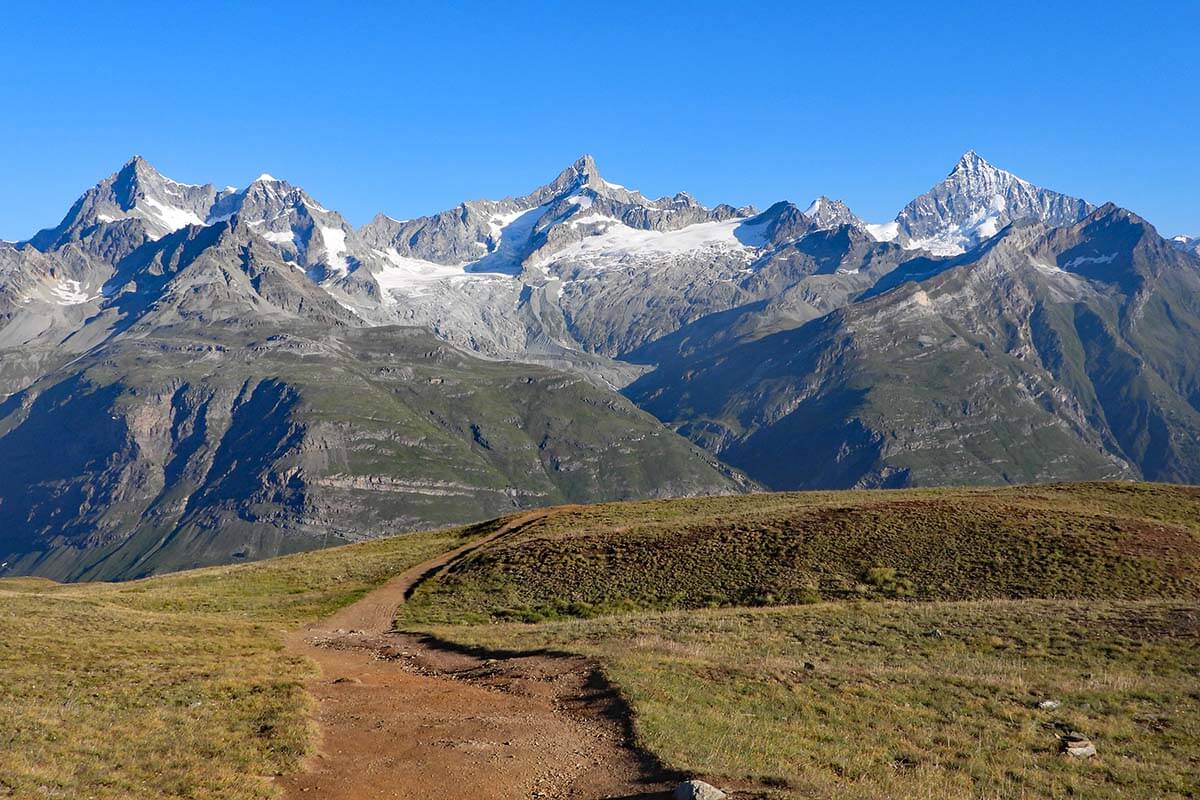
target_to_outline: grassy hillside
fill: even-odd
[[[595,656],[635,709],[640,743],[673,767],[718,783],[768,787],[769,795],[810,800],[852,800],[1085,797],[1090,798],[1193,798],[1200,755],[1200,713],[1195,676],[1200,668],[1200,611],[1194,601],[1096,602],[1026,600],[919,604],[890,602],[821,604],[799,608],[701,610],[543,623],[439,627],[434,633],[454,643],[511,652],[546,648]],[[1058,754],[1061,729],[1084,731],[1098,746],[1099,756],[1084,762]],[[1042,698],[1061,701],[1061,708],[1048,712],[1035,707]]]
[[[631,703],[640,742],[673,767],[789,797],[1189,797],[1200,756],[1200,710],[1195,679],[1200,659],[1200,489],[1138,484],[1086,484],[1007,489],[781,494],[571,507],[496,540],[418,587],[399,623],[495,653],[545,648],[594,656]],[[37,579],[0,580],[0,797],[253,798],[273,796],[269,776],[295,768],[311,741],[302,682],[311,667],[281,652],[282,633],[346,604],[401,570],[494,529],[494,523],[118,584],[60,585]],[[1101,755],[1082,762],[1057,755],[1057,722],[1093,736]],[[1033,708],[1043,696],[1063,701],[1055,713]]]
[[[423,584],[403,611],[402,622],[518,620],[534,621],[563,616],[584,617],[621,610],[771,605],[861,599],[962,600],[1016,598],[1074,598],[1127,599],[1200,597],[1200,489],[1146,484],[1083,484],[980,490],[932,490],[795,493],[588,506],[549,517],[474,553],[437,580]]]
[[[309,745],[310,726],[301,682],[312,667],[281,653],[282,632],[346,604],[401,570],[453,547],[475,529],[418,534],[234,567],[213,568],[123,584],[60,585],[37,579],[0,579],[0,753],[0,797],[127,798],[189,797],[228,800],[274,796],[269,776],[295,768]]]

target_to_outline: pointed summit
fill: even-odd
[[[152,171],[156,171],[153,168],[145,158],[139,154],[134,154],[131,158],[126,161],[121,170],[130,169],[148,169]]]
[[[58,226],[41,231],[30,240],[34,246],[43,250],[56,247],[71,239],[88,235],[99,226],[130,219],[140,223],[141,235],[155,240],[187,225],[202,225],[216,198],[217,192],[213,186],[184,184],[164,176],[140,155],[133,155],[119,170],[98,183],[79,198]],[[126,228],[128,238],[138,227]]]
[[[551,197],[567,193],[579,188],[588,187],[598,189],[605,185],[592,155],[585,154],[568,167],[560,172],[550,184],[535,192],[535,196]]]
[[[599,178],[599,172],[593,156],[589,154],[584,154],[572,164],[572,168],[580,175],[582,180],[587,181],[593,176]]]
[[[953,169],[951,171],[951,175],[962,172],[970,172],[985,168],[995,169],[991,164],[984,159],[973,149],[969,149],[960,158]]]
[[[844,202],[822,195],[813,201],[803,212],[820,229],[831,229],[844,225],[863,226],[863,222],[855,215]]]
[[[1072,225],[1088,214],[1093,208],[1083,200],[1041,188],[986,161],[973,150],[968,150],[958,161],[947,177],[928,192],[914,199],[896,217],[897,228],[911,248],[925,249],[937,255],[953,255],[974,248],[1010,223],[1021,220],[1037,220],[1052,226]]]

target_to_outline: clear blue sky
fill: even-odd
[[[0,129],[0,238],[18,239],[57,222],[80,192],[138,152],[178,181],[244,185],[263,170],[302,186],[359,225],[378,211],[404,218],[451,207],[463,199],[520,193],[548,179],[582,152],[593,152],[605,176],[654,196],[687,190],[704,202],[766,205],[779,198],[805,203],[820,192],[843,199],[868,220],[890,219],[902,204],[940,179],[967,148],[1037,183],[1099,202],[1112,200],[1145,216],[1164,233],[1200,233],[1200,3],[908,2],[901,4],[769,2],[605,3],[174,3],[12,3],[5,8]]]

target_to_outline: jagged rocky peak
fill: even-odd
[[[1009,223],[1023,219],[1035,219],[1053,226],[1068,225],[1080,220],[1093,209],[1086,201],[1041,188],[988,162],[973,150],[968,150],[958,161],[947,177],[928,192],[912,200],[896,217],[896,233],[912,248],[925,249],[939,255],[952,255],[971,249],[992,236]]]
[[[814,200],[803,212],[818,228],[825,229],[835,228],[842,225],[863,226],[862,220],[856,216],[844,202],[822,195]]]
[[[318,281],[347,274],[367,249],[357,233],[340,214],[323,206],[303,189],[264,172],[254,179],[245,189],[224,194],[215,203],[208,218],[209,224],[228,220],[235,215],[275,248],[285,261],[303,269]]]
[[[605,184],[593,157],[589,154],[584,154],[562,172],[548,187],[562,191],[568,191],[573,188],[580,188],[586,186],[597,189],[604,188]]]
[[[528,261],[543,261],[571,244],[623,227],[646,231],[674,231],[699,223],[748,217],[756,213],[752,208],[735,209],[727,204],[708,209],[685,192],[652,201],[639,192],[604,179],[592,155],[584,155],[558,173],[554,179],[528,193],[499,200],[473,200],[431,216],[401,221],[380,214],[358,231],[364,243],[392,259],[416,259],[446,266],[469,266],[470,271],[518,273]]]
[[[1170,239],[1173,246],[1185,252],[1200,256],[1200,236],[1194,236],[1178,235]]]
[[[55,247],[99,225],[115,223],[125,220],[136,220],[148,238],[155,239],[190,224],[203,225],[218,194],[214,186],[180,183],[161,174],[141,156],[135,155],[117,171],[88,190],[78,199],[57,227],[41,231],[31,239],[34,246],[44,250]]]
[[[798,239],[819,228],[814,221],[790,201],[778,201],[762,212],[747,220],[746,225],[761,231],[763,245],[771,248]]]

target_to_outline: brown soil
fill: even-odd
[[[445,800],[511,800],[515,798],[659,798],[679,780],[630,745],[629,709],[591,661],[576,656],[550,653],[492,653],[463,651],[425,636],[392,632],[395,611],[418,582],[445,569],[454,559],[561,509],[531,512],[514,519],[490,535],[409,570],[345,609],[289,637],[288,652],[317,661],[321,674],[307,686],[317,703],[316,719],[321,733],[319,750],[300,772],[279,778],[285,798]]]

